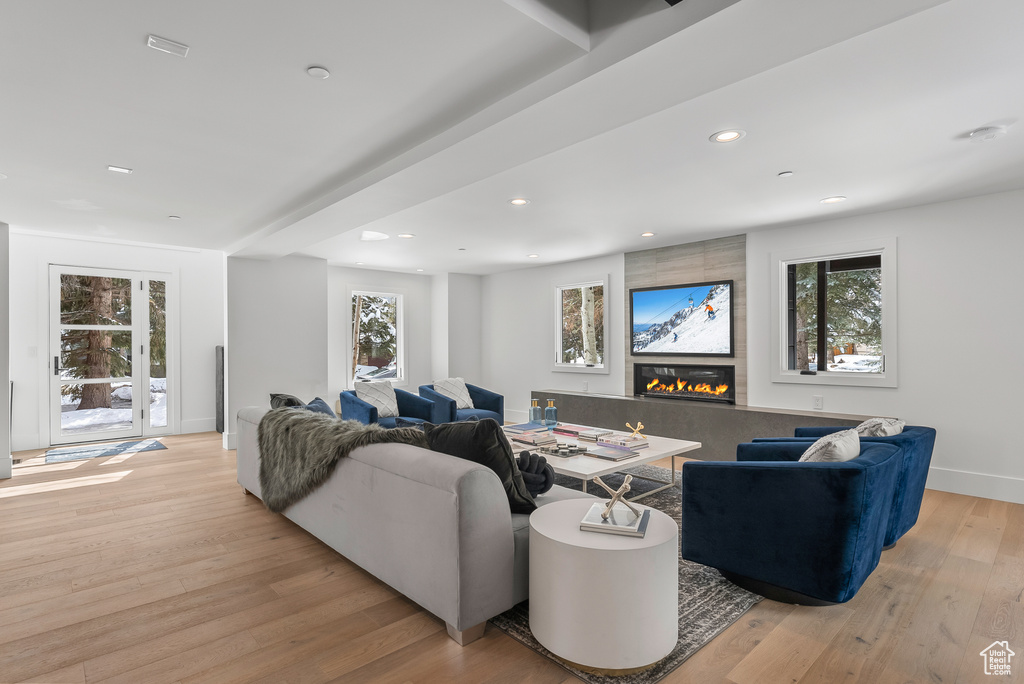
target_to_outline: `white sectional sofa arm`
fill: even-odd
[[[483,622],[513,606],[514,539],[508,501],[498,476],[486,466],[412,446],[401,444],[375,444],[354,450],[349,456],[340,460],[334,473],[321,487],[286,510],[284,515],[352,561],[445,621],[454,639],[463,642],[463,633],[482,633]],[[257,426],[266,409],[245,408],[238,415],[238,482],[248,491],[260,497]]]

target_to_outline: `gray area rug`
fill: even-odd
[[[490,620],[491,624],[528,647],[545,656],[580,679],[591,684],[652,684],[662,679],[739,618],[762,597],[733,585],[715,569],[680,559],[678,594],[679,606],[679,640],[671,653],[652,667],[640,673],[618,676],[592,674],[576,669],[555,657],[536,641],[530,631],[528,602],[521,603]],[[679,489],[671,488],[642,499],[641,503],[663,511],[680,524],[681,498]],[[642,464],[626,471],[634,475],[631,485],[633,494],[645,492],[662,485],[637,478],[639,474],[667,481],[671,474],[669,469]],[[580,480],[560,475],[555,477],[558,485],[580,489]],[[601,477],[613,489],[621,484],[622,474]],[[591,482],[587,487],[590,493],[608,498],[606,493]]]

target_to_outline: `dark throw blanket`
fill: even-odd
[[[316,489],[331,475],[339,459],[347,455],[355,448],[369,444],[398,442],[427,448],[427,442],[422,431],[412,428],[386,429],[376,424],[368,425],[352,420],[343,420],[301,409],[286,407],[271,410],[264,415],[258,426],[258,443],[260,455],[260,470],[259,477],[264,504],[271,511],[280,512]]]

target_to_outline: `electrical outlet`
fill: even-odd
[[[812,395],[813,403],[813,409],[818,410],[823,410],[823,396],[819,395]]]
[[[587,392],[588,390],[588,381],[583,381],[582,384],[582,391]]]

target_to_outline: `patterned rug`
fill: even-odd
[[[111,443],[79,446],[50,450],[45,453],[45,463],[56,463],[74,460],[124,455],[147,451],[166,449],[167,447],[155,439],[148,439],[116,443]]]
[[[679,640],[671,653],[652,667],[640,673],[620,676],[601,675],[581,671],[568,665],[555,657],[536,641],[530,631],[528,602],[521,603],[490,620],[491,624],[528,647],[545,656],[588,684],[652,684],[659,681],[734,622],[763,598],[727,582],[715,569],[680,559],[678,594],[679,604]],[[681,512],[681,497],[679,489],[671,488],[642,499],[641,503],[663,511],[679,523]],[[645,492],[662,485],[635,477],[641,475],[668,481],[671,474],[668,469],[642,464],[626,471],[634,475],[631,485],[633,494]],[[556,476],[556,483],[574,489],[580,489],[580,481],[566,476]],[[603,481],[614,489],[621,485],[622,475],[602,476]],[[607,498],[607,494],[591,482],[587,491]]]

